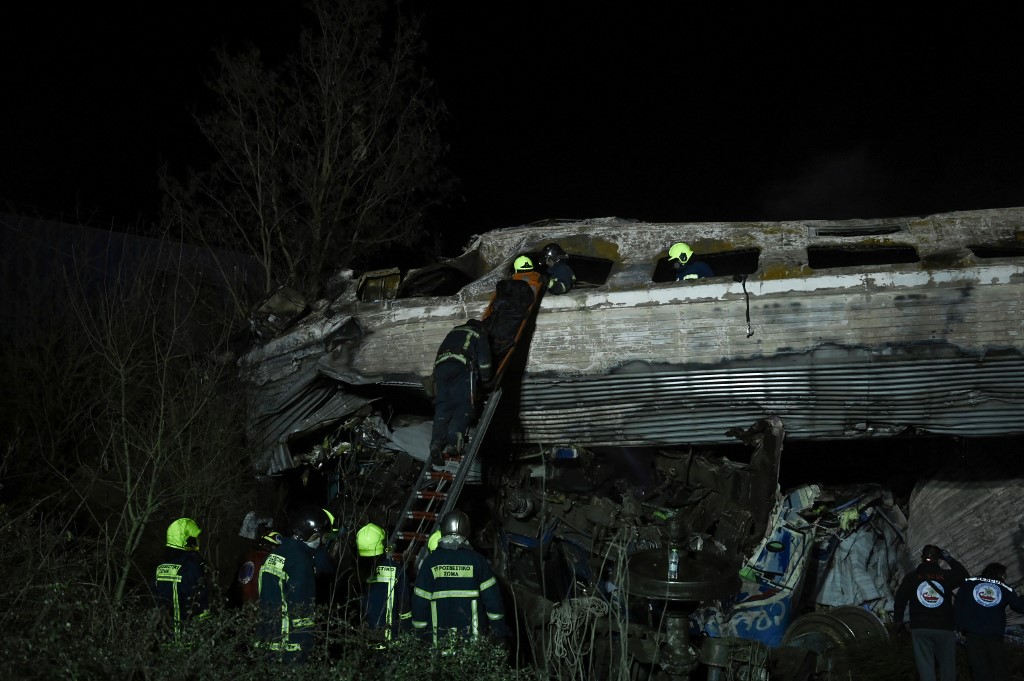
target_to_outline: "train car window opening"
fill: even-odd
[[[911,263],[919,262],[920,258],[913,247],[905,246],[813,246],[807,248],[808,260],[808,266],[812,269],[819,269]]]
[[[761,249],[751,248],[702,254],[696,252],[694,257],[698,258],[708,264],[714,273],[715,277],[725,276],[748,275],[757,271]],[[666,256],[659,259],[656,264],[651,280],[657,283],[671,282],[676,280],[676,270]]]

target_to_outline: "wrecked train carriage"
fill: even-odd
[[[275,473],[297,465],[312,437],[374,404],[385,412],[418,403],[425,424],[430,412],[423,390],[437,345],[451,326],[481,313],[516,256],[557,240],[569,251],[581,285],[566,296],[542,298],[523,370],[507,388],[517,390],[511,440],[518,452],[600,451],[625,446],[660,452],[644,459],[662,475],[671,472],[672,450],[687,444],[732,444],[732,427],[771,414],[782,418],[789,439],[864,438],[910,431],[958,435],[1013,435],[1021,433],[1021,208],[899,220],[727,225],[656,225],[604,219],[513,228],[478,237],[461,257],[400,277],[398,272],[370,273],[242,361],[253,399],[250,424],[262,472]],[[729,645],[734,637],[776,647],[793,618],[798,589],[804,588],[814,528],[789,528],[800,508],[767,508],[737,494],[755,487],[715,488],[729,465],[714,458],[691,458],[684,469],[706,472],[662,490],[613,478],[609,487],[558,489],[554,464],[542,472],[513,469],[499,488],[496,558],[521,602],[525,618],[535,624],[552,621],[556,604],[594,595],[614,606],[615,587],[640,600],[651,597],[641,584],[631,591],[608,565],[657,590],[671,581],[651,574],[669,565],[670,521],[681,520],[693,539],[726,561],[716,575],[736,575],[732,568],[742,557],[744,585],[737,595],[733,583],[695,582],[683,600],[713,639]],[[627,627],[632,659],[648,664],[692,665],[682,617],[674,619],[671,646],[652,634],[661,626]],[[691,283],[661,282],[667,245],[685,237],[720,275]],[[788,546],[786,571],[777,575],[775,541]],[[426,457],[426,439],[399,446],[400,451]],[[635,537],[608,563],[619,531]],[[774,483],[778,459],[750,483]],[[720,593],[733,592],[732,604],[706,606]],[[885,608],[884,583],[873,603]]]
[[[613,218],[550,222],[492,231],[474,238],[461,256],[401,276],[397,270],[369,273],[351,282],[335,300],[321,301],[295,326],[251,351],[239,363],[249,387],[249,428],[259,472],[274,473],[294,466],[290,442],[342,418],[379,396],[395,397],[430,414],[422,386],[431,369],[437,345],[452,326],[482,313],[515,257],[556,241],[568,252],[579,283],[571,293],[542,298],[517,391],[512,441],[529,447],[573,443],[588,447],[728,444],[727,429],[774,412],[784,420],[790,440],[867,438],[906,432],[982,436],[1024,433],[1024,314],[1024,207],[877,220],[654,224]],[[691,282],[674,282],[666,259],[668,245],[684,238],[718,275]]]

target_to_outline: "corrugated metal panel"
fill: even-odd
[[[278,407],[250,421],[248,435],[254,451],[253,456],[254,466],[262,474],[272,475],[295,466],[286,444],[289,438],[329,423],[355,411],[369,402],[365,398],[345,393],[340,384],[329,380],[315,380],[301,387]]]
[[[856,435],[891,434],[910,427],[938,434],[980,437],[1024,433],[1024,358],[1017,356],[983,359],[966,358],[906,361],[865,360],[858,363],[823,365],[807,361],[763,368],[733,368],[685,372],[671,371],[627,374],[585,379],[527,379],[522,390],[520,439],[530,443],[575,442],[589,446],[606,445],[641,446],[689,443],[734,443],[724,431],[773,413],[782,418],[789,438],[842,438]]]

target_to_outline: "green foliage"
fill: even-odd
[[[17,578],[5,597],[31,601],[48,585],[62,583],[83,585],[115,603],[145,588],[169,521],[183,514],[199,519],[210,554],[218,558],[219,522],[238,523],[255,494],[243,438],[243,406],[232,384],[231,365],[221,360],[234,320],[229,291],[205,288],[195,253],[186,259],[182,245],[160,240],[130,240],[113,233],[94,237],[82,250],[101,254],[66,262],[61,273],[19,272],[12,278],[16,325],[0,336],[0,377],[18,391],[4,392],[0,421],[5,434],[2,491],[20,516],[9,526],[25,533],[8,543],[7,559]]]
[[[42,600],[43,610],[36,612],[22,607],[4,617],[4,636],[0,638],[0,679],[147,679],[161,681],[231,679],[235,681],[345,679],[385,678],[394,681],[510,681],[532,677],[509,668],[504,650],[489,641],[470,642],[460,647],[457,655],[442,656],[415,638],[404,637],[382,649],[379,638],[344,621],[323,618],[316,650],[304,665],[284,665],[253,648],[255,617],[253,609],[219,611],[207,619],[187,623],[180,642],[170,642],[166,622],[142,601],[116,605],[95,596],[94,591],[55,586]]]

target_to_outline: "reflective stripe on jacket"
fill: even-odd
[[[371,629],[383,629],[385,639],[390,640],[403,626],[409,626],[411,619],[411,593],[403,567],[391,558],[386,556],[376,565],[371,576],[367,579],[368,587],[364,605],[364,620]]]
[[[315,573],[311,549],[299,540],[286,536],[279,545],[267,556],[259,572],[260,623],[259,634],[264,648],[277,651],[292,652],[300,650],[308,637],[309,632],[301,630],[311,628],[314,624],[312,617],[315,601]],[[295,639],[297,634],[303,635],[302,640]]]
[[[451,330],[442,342],[438,349],[434,366],[452,360],[468,365],[471,361],[479,371],[480,380],[489,381],[492,373],[490,341],[485,332],[480,326],[465,324]]]
[[[490,632],[501,639],[509,635],[501,592],[489,564],[480,554],[468,547],[456,549],[447,548],[441,545],[425,559],[418,573],[412,600],[412,624],[414,629],[425,636],[429,634],[436,645],[444,631],[453,630],[473,637]]]
[[[163,562],[156,567],[153,590],[157,603],[169,613],[173,623],[175,640],[180,639],[182,623],[194,617],[202,617],[208,614],[209,598],[205,577],[203,563],[197,553],[168,547],[165,552]]]

